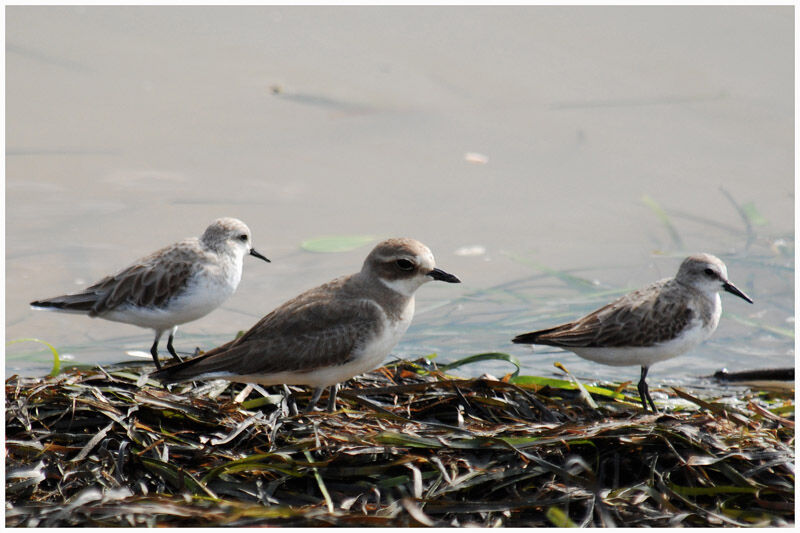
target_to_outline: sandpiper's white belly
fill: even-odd
[[[166,330],[178,325],[193,321],[206,315],[221,305],[236,289],[241,278],[241,270],[234,267],[224,272],[205,269],[198,271],[180,293],[167,301],[164,307],[142,307],[130,305],[113,309],[99,316],[104,319],[136,325],[157,330]]]
[[[613,366],[628,366],[635,365],[648,367],[657,362],[678,356],[693,348],[708,338],[713,332],[716,327],[716,322],[713,328],[704,327],[701,320],[696,320],[677,337],[671,340],[650,346],[642,347],[574,348],[568,348],[583,358],[600,363]]]

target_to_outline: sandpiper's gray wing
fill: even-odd
[[[113,275],[108,276],[80,292],[56,297],[30,303],[35,307],[48,308],[87,313],[91,316],[101,315],[122,305],[134,305],[142,307],[160,307],[185,286],[197,265],[197,256],[188,244],[184,246],[179,244],[158,251],[136,262]]]
[[[281,372],[305,372],[346,363],[351,360],[355,352],[383,327],[385,314],[373,301],[361,299],[305,298],[301,296],[281,306],[265,317],[238,339],[191,360],[167,367],[151,376],[164,381],[182,381],[203,378],[210,375],[217,378],[249,375],[264,376]]]
[[[605,306],[575,321],[546,329],[520,335],[513,342],[550,345],[567,348],[594,347],[648,346],[669,340],[675,337],[693,321],[696,314],[689,305],[685,293],[670,280],[664,280],[632,292]]]

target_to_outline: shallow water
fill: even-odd
[[[726,260],[731,280],[757,301],[754,306],[723,294],[724,317],[714,337],[690,354],[654,366],[651,383],[677,382],[717,371],[794,365],[794,186],[793,11],[791,7],[651,8],[522,7],[518,8],[327,8],[11,7],[6,10],[6,339],[43,338],[79,363],[105,363],[127,359],[126,350],[148,350],[153,334],[128,325],[29,309],[28,302],[78,289],[164,245],[200,232],[217,216],[236,216],[251,226],[256,248],[274,261],[270,265],[247,259],[240,290],[216,312],[179,329],[177,349],[209,348],[227,340],[299,291],[358,269],[370,246],[332,255],[302,251],[300,242],[323,235],[413,236],[431,246],[440,267],[463,278],[462,285],[430,283],[419,291],[415,322],[393,354],[414,358],[435,352],[442,362],[485,351],[509,352],[521,360],[524,374],[550,374],[557,359],[580,377],[637,379],[638,369],[604,367],[560,351],[511,345],[513,335],[578,317],[627,290],[673,274],[682,257],[693,251],[711,252]],[[50,370],[48,353],[36,344],[7,346],[6,373],[41,374]],[[463,366],[461,374],[505,373],[514,369],[508,362]]]

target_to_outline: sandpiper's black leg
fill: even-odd
[[[336,400],[339,384],[335,384],[329,387],[329,396],[328,405],[327,409],[330,414],[335,411],[336,404]]]
[[[161,334],[157,333],[153,344],[150,351],[157,369],[161,369],[161,365],[159,361],[158,354],[158,344]]]
[[[641,370],[641,377],[637,387],[644,410],[648,412],[648,401],[653,413],[657,413],[658,411],[649,393],[649,388],[645,380],[648,372],[648,367],[642,365]]]
[[[649,386],[646,392],[647,400],[649,403],[651,407],[654,414],[659,412],[655,405],[653,400],[649,392]]]
[[[305,411],[307,413],[312,412],[322,393],[325,388],[319,387],[315,388],[311,399]]]
[[[181,358],[176,352],[173,346],[174,333],[178,329],[174,327],[168,338],[167,349],[171,356],[180,362],[184,361]]]

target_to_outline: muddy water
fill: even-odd
[[[252,228],[256,247],[274,262],[247,261],[239,291],[217,311],[180,329],[175,345],[184,352],[221,343],[303,289],[358,269],[370,246],[332,255],[302,251],[301,241],[327,235],[413,236],[431,246],[441,267],[462,277],[463,285],[429,284],[418,292],[418,316],[394,354],[411,358],[435,352],[443,362],[484,351],[510,352],[522,361],[524,374],[550,374],[557,359],[579,376],[635,379],[639,370],[602,367],[565,353],[510,345],[512,335],[580,316],[619,293],[674,273],[682,257],[694,250],[717,254],[727,262],[731,279],[757,301],[754,306],[724,294],[725,315],[715,336],[691,354],[654,366],[650,379],[663,383],[729,369],[793,365],[794,338],[793,8],[651,8],[522,7],[518,8],[333,8],[9,7],[6,12],[6,339],[42,337],[79,363],[102,363],[127,359],[127,350],[147,350],[152,340],[149,330],[77,316],[30,311],[29,301],[78,289],[161,246],[200,232],[217,216],[238,216]],[[49,356],[36,345],[25,342],[7,347],[6,373],[47,373]],[[464,374],[505,373],[511,365],[493,362],[462,368]]]

